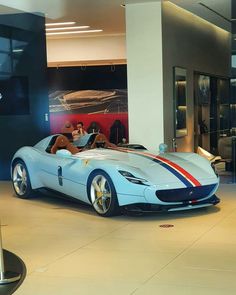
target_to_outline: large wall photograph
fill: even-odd
[[[111,138],[112,128],[119,122],[122,127],[124,137],[128,140],[128,108],[127,85],[127,76],[126,65],[112,66],[100,66],[78,67],[48,68],[49,94],[49,103],[50,115],[51,133],[60,133],[66,122],[70,122],[74,128],[78,122],[82,120],[85,130],[90,131],[90,127],[95,123],[98,127],[99,131],[103,133],[109,138]]]
[[[83,114],[93,114],[120,113],[124,113],[128,111],[127,98],[127,89],[108,89],[104,90],[75,90],[77,91],[70,90],[56,91],[49,94],[49,108],[51,113],[56,113],[60,112],[64,113]]]

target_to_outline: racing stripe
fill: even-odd
[[[179,171],[175,169],[170,165],[167,164],[161,160],[156,158],[157,159],[153,159],[153,161],[158,163],[162,165],[162,167],[166,168],[169,171],[179,179],[182,183],[186,185],[186,187],[191,187],[195,186],[192,182],[187,179],[182,173],[179,173]]]
[[[184,169],[175,163],[165,158],[149,153],[144,152],[140,152],[132,150],[120,148],[117,149],[120,151],[127,152],[132,154],[136,154],[146,158],[152,159],[155,162],[160,164],[174,175],[187,187],[201,186],[201,183],[188,172]]]

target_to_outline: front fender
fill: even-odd
[[[121,195],[132,196],[143,197],[146,186],[132,183],[130,182],[123,176],[119,173],[119,170],[126,170],[132,173],[136,176],[141,178],[145,178],[144,177],[136,172],[134,168],[132,169],[127,167],[127,168],[118,164],[115,167],[114,163],[113,165],[108,162],[106,162],[106,164],[102,163],[103,162],[98,163],[98,160],[95,165],[93,165],[94,169],[93,170],[92,168],[90,173],[97,169],[102,170],[107,173],[110,177],[115,187],[116,191],[118,195],[123,194]]]

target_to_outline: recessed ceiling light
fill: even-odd
[[[73,25],[77,22],[72,21],[74,22],[63,22],[51,23],[47,23],[44,25],[49,26],[58,26],[69,25]]]
[[[66,30],[81,29],[87,29],[91,26],[72,26],[74,27],[68,26],[70,27],[65,27],[51,28],[46,28],[46,31],[53,31],[62,30]]]
[[[124,4],[119,5],[124,8],[127,6]]]
[[[57,35],[70,34],[77,34],[88,33],[92,33],[101,32],[104,30],[100,29],[96,29],[98,30],[89,30],[77,31],[61,32],[46,33],[47,36],[53,35]]]

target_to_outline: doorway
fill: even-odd
[[[224,78],[215,77],[203,74],[195,73],[194,78],[194,94],[195,116],[195,120],[194,127],[195,131],[194,144],[196,151],[198,146],[217,156],[218,152],[218,144],[219,138],[223,137],[227,137],[231,135],[231,129],[230,106],[231,102],[230,93],[230,79]]]
[[[232,97],[230,93],[230,79],[227,78],[215,77],[203,74],[196,73],[194,76],[194,89],[195,117],[194,121],[195,129],[194,145],[196,151],[199,151],[199,147],[208,152],[208,159],[213,162],[221,178],[221,182],[227,183],[231,182],[235,174],[235,162],[233,154],[234,144],[232,133],[234,129],[232,125]]]

